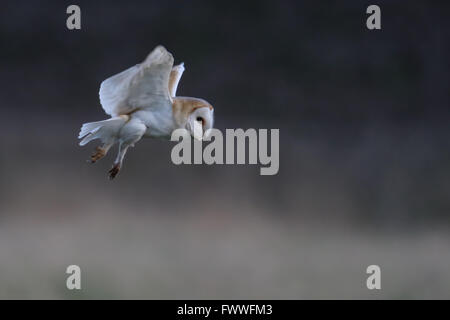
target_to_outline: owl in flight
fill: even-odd
[[[204,132],[213,127],[213,106],[203,99],[188,97],[177,97],[176,92],[179,81],[185,69],[183,63],[173,67],[174,57],[163,47],[158,45],[147,57],[143,63],[134,66],[103,81],[100,86],[99,96],[102,107],[111,118],[103,121],[93,122],[83,124],[78,138],[82,139],[79,144],[83,146],[93,140],[98,139],[104,144],[97,147],[91,158],[92,164],[104,157],[114,144],[118,143],[118,153],[112,168],[108,173],[111,180],[120,172],[126,151],[143,137],[156,137],[169,139],[174,130],[180,128],[188,130],[195,139],[202,139]]]

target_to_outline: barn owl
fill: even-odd
[[[134,66],[103,81],[100,86],[99,96],[102,107],[111,118],[103,121],[84,123],[79,134],[80,146],[84,146],[92,140],[99,139],[103,144],[97,147],[90,160],[93,163],[104,157],[116,142],[119,146],[117,156],[109,173],[110,180],[114,178],[120,171],[126,151],[143,137],[156,137],[169,139],[173,131],[180,128],[187,129],[195,139],[201,140],[204,132],[213,127],[213,106],[203,99],[188,97],[177,97],[176,92],[178,84],[185,69],[183,63],[173,67],[174,57],[163,47],[158,45],[147,57],[143,63]]]

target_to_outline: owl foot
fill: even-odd
[[[120,164],[115,164],[109,171],[109,178],[110,180],[114,179],[117,174],[119,173],[120,169]]]
[[[106,152],[107,150],[103,148],[98,146],[99,147],[96,147],[95,151],[91,156],[90,162],[93,163],[94,163],[102,158],[106,155]]]

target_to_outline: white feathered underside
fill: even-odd
[[[149,109],[157,107],[170,108],[172,101],[169,91],[169,79],[174,60],[171,54],[162,46],[158,46],[149,55],[144,62],[128,69],[103,81],[101,84],[99,93],[101,105],[106,113],[114,117],[120,115],[127,114],[137,109]]]

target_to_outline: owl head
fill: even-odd
[[[214,120],[214,110],[211,104],[202,99],[194,98],[176,97],[174,103],[174,116],[176,121],[181,128],[188,130],[192,137],[198,140],[201,140],[207,136],[204,135],[209,133],[208,129],[212,129]]]

